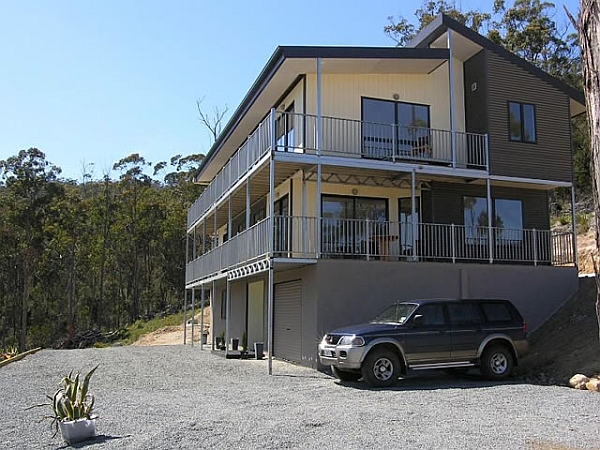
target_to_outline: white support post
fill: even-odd
[[[214,316],[216,304],[216,287],[214,279],[212,282],[211,291],[211,319],[212,323],[211,328],[211,350],[215,350],[215,341]]]
[[[229,240],[233,237],[232,230],[232,212],[231,199],[231,195],[229,195],[228,200],[228,217],[227,232],[228,240]]]
[[[576,216],[575,189],[574,184],[571,187],[572,224],[572,239],[573,249],[572,247],[573,255],[573,259],[576,269],[579,265],[577,247],[577,223]]]
[[[202,237],[202,254],[205,254],[206,252],[206,219],[204,219],[202,223],[203,228]]]
[[[316,210],[317,219],[316,242],[316,255],[319,259],[321,255],[322,211],[321,197],[322,185],[322,170],[320,158],[322,151],[322,86],[322,63],[321,58],[317,58],[316,62],[317,68],[317,87],[316,91],[317,97],[317,122],[316,126],[317,140],[317,169]]]
[[[486,181],[487,200],[488,222],[488,245],[489,259],[489,263],[492,264],[494,256],[493,253],[493,241],[494,239],[492,225],[493,208],[492,207],[491,184],[489,177]]]
[[[247,180],[246,185],[246,201],[245,222],[245,228],[246,230],[250,228],[251,212],[251,195],[250,186],[251,180],[250,176]]]
[[[451,225],[451,243],[452,259],[452,263],[456,263],[456,240],[455,229],[455,225],[453,222]]]
[[[275,172],[274,151],[276,144],[275,121],[275,109],[271,108],[271,153],[269,171],[269,276],[268,301],[268,374],[272,375],[273,339],[273,313],[274,315],[273,280],[274,243],[275,235],[274,207],[275,185]]]
[[[195,322],[195,288],[192,288],[192,311],[191,320],[192,318],[191,327],[191,345],[193,348],[194,344],[194,340]],[[187,325],[186,323],[186,327],[187,329]]]
[[[214,211],[213,228],[213,245],[212,247],[213,249],[217,247],[218,246],[218,242],[217,223],[217,210],[216,207]]]
[[[366,222],[365,236],[366,258],[368,262],[370,259],[370,249],[371,241],[372,237],[374,240],[375,236],[370,236],[370,222],[368,218],[367,217]]]
[[[187,299],[188,289],[185,289],[184,297],[183,318],[183,327],[184,331],[183,336],[183,345],[186,345],[187,331],[186,319],[187,305]]]
[[[302,171],[302,212],[301,210],[302,218],[302,251],[305,255],[307,248],[307,242],[306,244],[307,232],[306,228],[307,226],[307,221],[306,217],[307,213],[306,208],[306,199],[307,191],[305,175],[304,168]]]
[[[533,244],[533,250],[534,266],[538,266],[538,240],[537,231],[535,228],[532,230]]]
[[[200,306],[201,312],[200,333],[200,349],[203,350],[204,340],[203,342],[204,330],[204,303],[205,303],[204,299],[205,295],[204,284],[201,284],[201,293]]]
[[[457,167],[456,142],[456,133],[455,126],[456,126],[454,102],[454,72],[453,49],[453,45],[452,32],[450,28],[447,29],[447,43],[449,51],[449,97],[450,119],[451,143],[452,167]]]
[[[194,261],[197,257],[197,229],[196,224],[193,229],[193,243],[192,254],[192,258]]]
[[[231,288],[229,279],[227,279],[226,286],[226,325],[225,342],[225,355],[227,356],[229,353],[229,343],[231,338],[230,335],[230,330],[231,308]]]
[[[411,214],[412,236],[412,243],[411,241],[412,249],[412,260],[415,261],[417,260],[416,246],[417,238],[416,240],[417,234],[416,209],[416,173],[414,169],[411,172]]]

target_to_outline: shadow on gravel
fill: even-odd
[[[56,448],[56,450],[71,448],[77,448],[77,449],[104,443],[109,441],[121,439],[131,437],[131,435],[121,436],[98,435],[93,438],[88,440],[73,444],[65,444],[62,446]]]
[[[387,390],[390,391],[407,391],[430,390],[457,389],[473,389],[507,385],[515,385],[532,384],[516,379],[511,379],[503,381],[489,381],[484,379],[478,374],[450,375],[437,373],[433,374],[427,373],[401,378],[396,385],[389,387],[372,387],[363,382],[343,382],[335,380],[338,385],[358,390],[373,391]]]
[[[276,377],[296,378],[317,379],[326,379],[329,377],[322,375],[298,374],[287,374],[281,373],[279,374],[274,374],[271,376]]]

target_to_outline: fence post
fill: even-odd
[[[451,244],[452,250],[451,248],[452,254],[452,262],[455,263],[456,261],[456,250],[455,231],[455,224],[452,223],[451,226]]]
[[[537,231],[534,227],[532,231],[533,235],[533,250],[534,262],[534,266],[537,266],[538,262],[538,246]]]

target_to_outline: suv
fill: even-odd
[[[519,358],[527,352],[526,325],[523,318],[513,304],[505,300],[445,300],[429,299],[395,303],[368,323],[337,329],[326,334],[319,345],[320,363],[330,366],[335,377],[343,381],[356,381],[361,377],[371,386],[389,386],[394,384],[399,376],[413,370],[438,369],[466,370],[476,365],[487,378],[498,380],[508,377]]]

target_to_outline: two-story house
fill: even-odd
[[[436,297],[509,298],[521,311],[532,329],[538,326],[578,289],[574,234],[550,230],[549,192],[560,187],[573,188],[570,119],[584,111],[584,95],[450,18],[440,15],[404,48],[309,47],[278,47],[200,165],[196,180],[207,187],[188,212],[189,252],[186,269],[186,289],[194,296],[210,291],[211,343],[224,330],[228,340],[247,333],[248,343],[264,342],[270,355],[316,367],[318,342],[329,328],[366,320],[397,300]]]

